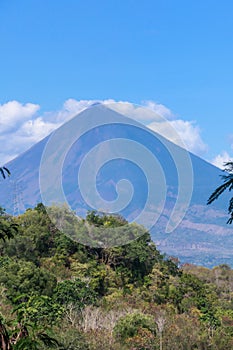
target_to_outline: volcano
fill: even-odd
[[[191,263],[211,267],[221,264],[228,264],[233,267],[233,233],[232,226],[226,224],[228,217],[227,213],[228,193],[224,194],[210,206],[205,205],[209,196],[220,183],[221,170],[193,154],[186,151],[155,132],[148,129],[143,125],[122,115],[115,111],[102,105],[97,105],[92,108],[87,109],[61,127],[56,131],[7,164],[12,174],[9,179],[0,181],[0,203],[10,214],[17,215],[43,201],[44,205],[54,204],[65,199],[69,206],[81,216],[85,216],[87,210],[94,209],[105,211],[109,208],[103,206],[103,201],[95,202],[96,206],[91,206],[92,194],[94,188],[109,206],[118,205],[118,186],[121,186],[122,202],[126,204],[117,211],[129,221],[137,221],[139,214],[146,207],[151,185],[156,188],[155,193],[159,198],[150,208],[156,212],[161,204],[162,208],[155,222],[150,228],[152,239],[160,250],[170,256],[178,257],[181,263]],[[177,224],[173,225],[174,230],[168,229],[179,196],[182,191],[187,208]],[[85,188],[81,190],[79,171],[85,178]],[[96,185],[92,188],[88,181],[94,178]],[[81,165],[89,159],[90,163],[81,169]],[[190,170],[186,167],[190,163]],[[57,186],[63,190],[56,190]],[[60,170],[56,171],[58,165]],[[54,189],[50,188],[54,184]],[[178,204],[182,206],[182,201]]]

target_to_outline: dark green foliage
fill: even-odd
[[[53,239],[55,232],[52,231],[52,226],[47,216],[43,213],[36,210],[27,210],[24,214],[15,219],[15,221],[18,226],[18,231],[11,240],[2,246],[3,253],[18,259],[23,259],[31,261],[38,265],[39,265],[39,258],[45,256],[49,256],[50,251],[53,247]]]
[[[18,231],[18,226],[14,220],[14,218],[6,213],[4,209],[0,207],[0,240],[4,241],[5,243],[6,239],[8,239],[13,238]]]
[[[80,280],[80,279],[77,278],[73,280],[66,280],[61,282],[57,284],[57,286],[54,291],[54,299],[59,303],[62,305],[66,305],[73,304],[76,308],[81,309],[85,307],[86,305],[95,304],[97,297],[97,296],[93,289],[85,283]]]
[[[31,262],[26,261],[22,260],[17,262],[18,261],[9,260],[7,264],[3,264],[5,265],[0,268],[0,281],[7,289],[6,293],[8,298],[13,302],[17,297],[23,294],[27,295],[36,294],[48,295],[48,296],[52,295],[57,282],[56,277],[44,269],[37,267]]]
[[[100,248],[90,249],[90,254],[95,255],[100,263],[103,263],[108,265],[119,275],[122,280],[123,285],[126,279],[129,283],[142,284],[144,277],[150,273],[155,262],[162,260],[162,256],[157,250],[148,233],[144,233],[140,238],[134,240],[128,244],[123,246],[108,249]]]
[[[81,252],[85,252],[84,255],[86,254],[84,247],[69,238],[57,230],[57,229],[51,222],[42,204],[40,204],[33,210],[29,209],[22,215],[17,218],[15,222],[18,226],[18,231],[11,240],[2,245],[2,249],[3,253],[9,256],[16,257],[19,259],[24,259],[32,262],[39,266],[41,262],[41,258],[45,258],[55,256],[59,257],[64,260],[64,265],[69,264],[67,257],[77,252],[81,255]]]
[[[187,312],[189,309],[194,307],[200,310],[200,316],[203,321],[208,322],[212,325],[216,325],[220,321],[214,315],[214,303],[217,298],[215,294],[209,290],[208,286],[194,275],[183,273],[178,281],[176,288],[171,292],[170,298],[180,313]]]

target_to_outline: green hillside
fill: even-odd
[[[127,245],[113,248],[94,248],[82,245],[58,231],[50,221],[42,204],[33,209],[29,209],[23,214],[17,217],[11,217],[1,210],[0,215],[0,292],[1,298],[0,349],[5,350],[15,349],[28,350],[38,349],[91,350],[189,350],[193,349],[204,350],[229,350],[233,348],[233,272],[228,265],[222,265],[209,269],[188,264],[181,266],[175,257],[166,257],[157,250],[148,233],[140,234],[141,228],[135,225],[127,225],[127,234],[131,237],[139,237]],[[77,229],[77,234],[85,235],[85,227],[101,230],[107,227],[124,227],[126,223],[122,217],[105,215],[90,212]],[[70,222],[65,208],[52,208],[61,218]]]

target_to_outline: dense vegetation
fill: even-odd
[[[23,214],[15,218],[10,217],[1,209],[0,214],[0,293],[1,297],[0,336],[0,349],[5,350],[16,349],[21,350],[45,349],[84,350],[183,350],[197,349],[202,350],[233,350],[233,272],[228,265],[221,265],[211,269],[189,265],[179,266],[177,259],[162,255],[156,248],[147,232],[127,245],[113,248],[100,247],[93,248],[79,244],[56,229],[49,219],[42,204],[33,209],[29,209]],[[99,215],[92,211],[82,223],[83,227],[87,224],[100,228],[124,226],[126,220],[117,216]],[[135,235],[135,225],[128,225],[127,232]]]

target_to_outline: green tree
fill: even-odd
[[[16,298],[21,301],[25,299],[27,300],[22,302],[14,308],[14,312],[17,312],[17,317],[19,322],[24,325],[29,324],[33,324],[38,327],[46,328],[48,324],[51,326],[57,323],[59,319],[61,319],[64,311],[63,307],[59,304],[57,300],[48,296],[42,295],[32,295],[28,298],[27,296],[23,295]],[[17,303],[17,300],[14,301]]]
[[[16,261],[8,260],[0,269],[0,283],[2,283],[6,289],[6,294],[9,300],[13,303],[16,298],[23,294],[30,295],[34,294],[51,296],[57,283],[56,277],[44,269],[36,266],[31,262],[25,261],[24,260]],[[17,303],[20,302],[18,298]]]
[[[4,241],[5,241],[6,237],[8,239],[12,238],[17,231],[18,230],[18,226],[14,223],[11,216],[6,214],[4,209],[1,206],[0,209],[0,239]],[[0,174],[3,178],[4,179],[11,174],[8,168],[4,167],[0,167]]]
[[[75,280],[66,280],[58,283],[56,288],[54,292],[54,299],[62,305],[66,306],[70,304],[74,305],[77,309],[81,309],[85,307],[86,305],[95,304],[97,295],[96,294],[92,288],[82,281],[80,279],[76,278]]]
[[[18,231],[18,226],[14,220],[14,218],[6,213],[4,209],[0,207],[0,240],[4,241],[5,243],[6,239],[9,239],[14,237],[14,236]]]
[[[223,181],[223,184],[221,185],[212,193],[207,202],[208,205],[212,203],[214,201],[227,189],[230,191],[233,190],[233,162],[227,162],[226,164],[225,162],[225,167],[224,171],[228,174],[226,175],[222,175],[221,177]],[[229,224],[231,224],[233,221],[233,196],[229,201],[228,209],[228,213],[230,216],[230,217],[227,222]]]
[[[135,312],[131,314],[128,314],[125,316],[119,319],[114,328],[114,334],[115,338],[123,344],[124,344],[131,338],[135,337],[141,329],[142,330],[148,330],[151,334],[155,334],[156,333],[156,329],[154,320],[152,316],[143,314],[139,312]]]

